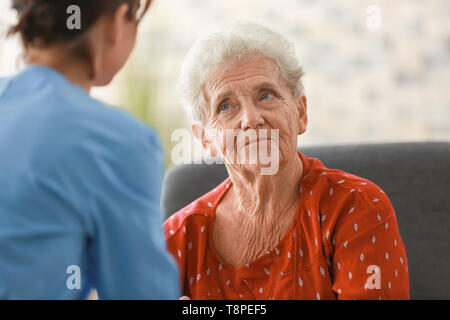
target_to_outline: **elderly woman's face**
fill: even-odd
[[[210,137],[209,149],[213,150],[213,154],[220,154],[227,163],[236,163],[236,158],[241,153],[249,154],[249,148],[258,148],[263,141],[263,137],[260,133],[262,128],[267,130],[267,148],[271,151],[271,144],[275,143],[281,164],[296,153],[297,141],[297,135],[302,134],[306,129],[307,120],[306,111],[306,99],[304,95],[295,96],[282,77],[278,67],[272,60],[258,56],[247,56],[230,64],[226,64],[218,69],[204,85],[204,96],[208,106],[206,113],[206,127],[216,134]],[[230,133],[231,129],[238,135],[243,134],[248,137],[244,146],[234,143],[232,147],[226,140],[226,135]],[[256,131],[256,141],[246,134],[250,130]],[[275,135],[273,129],[278,129],[279,143],[272,139]]]

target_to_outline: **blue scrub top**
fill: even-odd
[[[31,65],[13,77],[0,79],[0,299],[85,299],[93,287],[97,290],[100,299],[177,299],[180,295],[178,272],[175,261],[166,251],[166,244],[162,229],[162,213],[160,207],[160,196],[163,173],[163,155],[161,146],[155,132],[123,110],[107,106],[91,98],[83,89],[68,82],[64,76],[53,69],[37,65]]]

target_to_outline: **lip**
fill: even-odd
[[[259,137],[258,139],[249,141],[244,144],[244,146],[246,146],[252,143],[259,143],[261,141],[265,140],[267,141],[271,139],[266,138],[260,139]]]

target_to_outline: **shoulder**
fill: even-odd
[[[36,147],[29,150],[29,156],[35,173],[44,177],[53,177],[57,180],[70,178],[70,183],[84,184],[87,189],[93,191],[98,188],[116,188],[120,186],[126,186],[147,194],[162,182],[164,157],[160,141],[155,131],[135,118],[126,111],[107,106],[95,100],[84,97],[77,101],[69,100],[60,95],[55,98],[55,107],[41,114],[42,120],[31,129],[38,134],[32,139]],[[100,192],[97,197],[112,197],[112,193]]]
[[[108,105],[92,97],[80,87],[71,83],[61,74],[49,68],[38,66],[30,66],[23,71],[11,77],[5,78],[0,78],[0,102],[5,111],[14,110],[16,122],[23,127],[33,128],[40,133],[49,134],[44,137],[53,143],[64,140],[68,137],[85,133],[84,138],[99,136],[114,138],[122,137],[128,139],[127,144],[139,143],[148,138],[155,138],[156,134],[149,127],[126,110]],[[26,96],[22,93],[26,91]]]
[[[212,190],[195,200],[191,203],[169,217],[163,224],[166,235],[166,237],[169,241],[181,233],[185,233],[189,230],[192,235],[192,230],[202,232],[202,227],[207,227],[214,218],[214,212],[215,208],[228,187],[229,183],[229,178],[228,178],[218,186]]]
[[[7,89],[10,84],[10,78],[0,78],[0,97],[2,97],[7,90]]]
[[[120,136],[126,138],[128,144],[138,143],[147,138],[153,139],[157,138],[156,132],[139,119],[132,115],[128,110],[106,104],[86,94],[80,90],[79,92],[71,90],[61,90],[58,95],[59,101],[58,105],[62,112],[74,115],[73,121],[81,130],[92,131],[93,133],[109,135],[112,137]],[[64,117],[67,121],[71,121],[68,117]],[[76,121],[78,119],[83,121]]]
[[[336,169],[328,169],[326,168],[316,173],[316,179],[313,187],[317,189],[322,193],[332,197],[334,193],[350,193],[357,192],[364,195],[381,193],[385,194],[381,188],[373,182],[367,179]]]
[[[375,230],[391,228],[391,232],[397,228],[395,211],[386,193],[375,183],[367,179],[336,169],[329,169],[321,165],[309,171],[310,176],[306,178],[302,186],[301,194],[303,198],[305,209],[307,213],[305,221],[312,222],[321,232],[322,241],[327,251],[342,245],[346,248],[348,244],[354,245],[356,238],[372,237]],[[309,217],[313,217],[312,221]]]
[[[45,116],[49,127],[53,128],[54,137],[49,139],[56,145],[64,149],[69,153],[78,152],[85,152],[87,156],[109,155],[115,158],[121,157],[126,158],[128,163],[141,156],[146,156],[149,160],[154,159],[162,163],[162,147],[156,131],[135,117],[126,110],[107,105],[81,92],[77,97],[73,97],[73,91],[63,91],[54,97],[54,107]]]
[[[311,203],[315,203],[322,214],[333,215],[340,215],[344,213],[352,213],[358,210],[363,210],[370,216],[370,220],[375,223],[388,216],[395,214],[392,205],[387,195],[380,186],[369,180],[337,169],[329,169],[322,165],[309,171],[309,176],[305,182],[305,190],[302,190],[305,194],[306,199]]]

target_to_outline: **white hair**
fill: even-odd
[[[203,122],[206,109],[206,102],[203,96],[203,87],[211,74],[224,64],[248,55],[264,56],[275,61],[279,68],[282,77],[291,89],[294,95],[302,94],[304,90],[302,82],[303,71],[297,60],[294,46],[286,37],[267,28],[253,23],[239,21],[232,24],[229,28],[219,32],[209,34],[198,39],[190,49],[182,65],[177,91],[182,105],[187,111],[193,122]]]

